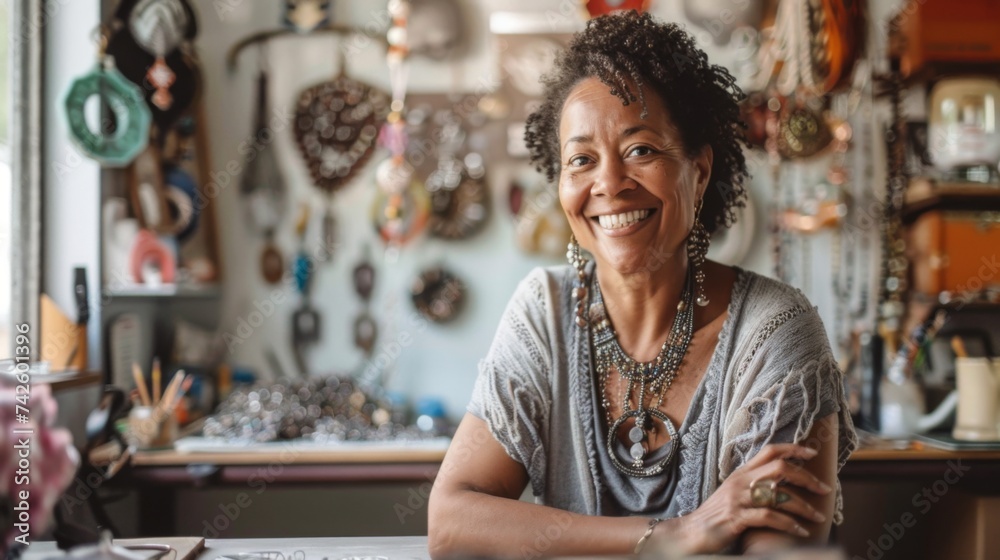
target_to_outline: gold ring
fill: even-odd
[[[753,507],[768,507],[773,509],[777,507],[778,494],[777,489],[779,481],[771,479],[761,479],[750,482],[750,493],[751,503]]]

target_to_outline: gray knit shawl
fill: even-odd
[[[727,477],[769,443],[804,441],[818,418],[835,411],[839,416],[838,472],[858,443],[846,403],[842,378],[817,311],[799,290],[739,267],[729,308],[709,365],[692,406],[702,406],[698,418],[680,433],[679,468],[670,474],[668,503],[659,514],[670,516],[689,514],[705,501]],[[575,325],[571,292],[576,272],[568,266],[534,269],[519,285],[505,311],[487,356],[482,360],[468,411],[485,421],[493,435],[512,459],[525,466],[537,502],[569,511],[591,515],[610,514],[601,506],[611,495],[625,512],[645,513],[631,507],[617,483],[601,469],[604,435],[596,433],[593,371],[588,331]],[[842,522],[842,503],[839,481],[834,522]]]

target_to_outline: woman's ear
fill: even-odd
[[[708,184],[710,179],[714,155],[711,145],[705,144],[701,149],[694,159],[694,163],[696,171],[696,181],[698,198],[702,198],[707,190]]]

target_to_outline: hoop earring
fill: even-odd
[[[694,224],[688,237],[687,246],[689,266],[693,267],[696,293],[696,304],[702,308],[709,304],[709,298],[705,295],[704,286],[705,274],[703,266],[705,262],[710,242],[710,237],[705,227],[700,220],[700,214],[703,204],[703,200],[699,199],[696,209]]]
[[[586,326],[587,322],[585,315],[586,302],[588,289],[587,288],[585,269],[588,260],[582,257],[579,244],[572,233],[568,244],[566,256],[569,263],[576,269],[577,275],[577,283],[572,293],[573,297],[576,302],[576,324],[581,328]]]

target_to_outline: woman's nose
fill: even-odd
[[[627,176],[625,164],[618,158],[603,158],[598,167],[597,174],[592,192],[597,195],[605,195],[613,197],[625,190],[631,190],[636,188],[636,182]]]

